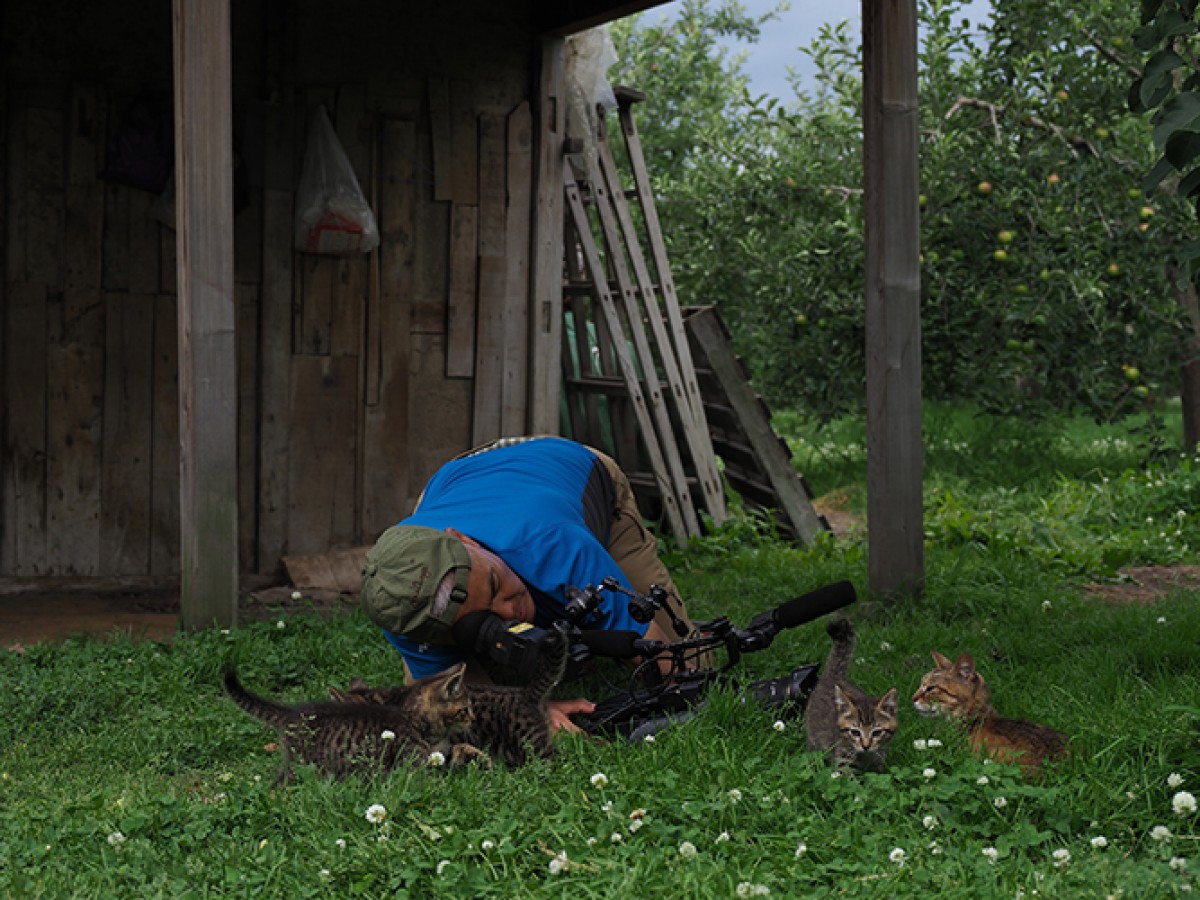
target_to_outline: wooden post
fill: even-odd
[[[542,42],[534,134],[535,164],[533,191],[535,204],[532,224],[530,278],[530,345],[531,349],[528,418],[531,433],[559,433],[559,408],[561,385],[561,362],[563,235],[563,148],[566,95],[563,80],[564,40],[560,37],[545,37]]]
[[[871,591],[888,597],[922,590],[924,576],[922,501],[921,369],[919,299],[919,201],[916,0],[863,0],[865,230],[866,234],[866,365],[868,436],[868,577]]]
[[[187,630],[235,624],[237,609],[237,404],[233,246],[233,191],[230,0],[174,0],[174,34],[179,332],[181,576],[181,625]]]

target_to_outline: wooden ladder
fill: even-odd
[[[672,533],[680,540],[702,533],[696,505],[702,503],[712,521],[719,524],[727,517],[723,487],[708,429],[703,404],[631,107],[645,96],[638,92],[617,88],[618,112],[634,188],[626,191],[608,138],[607,123],[600,121],[594,152],[583,153],[578,179],[570,164],[564,170],[567,218],[564,349],[562,354],[568,418],[572,436],[611,452],[629,475],[638,493],[656,499]],[[635,200],[641,212],[641,229],[630,202]],[[692,465],[687,471],[683,450]]]

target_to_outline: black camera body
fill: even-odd
[[[498,665],[522,681],[528,681],[537,674],[540,661],[543,655],[545,642],[552,637],[551,632],[530,623],[517,620],[504,620],[489,612],[480,612],[467,615],[454,626],[454,635],[458,644],[478,656]]]

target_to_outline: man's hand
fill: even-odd
[[[593,703],[583,698],[550,701],[547,705],[547,714],[552,732],[561,729],[573,732],[581,731],[580,727],[570,720],[569,716],[576,713],[590,714],[596,708]]]

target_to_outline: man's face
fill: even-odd
[[[469,537],[449,527],[446,532],[462,540],[472,564],[467,587],[467,599],[462,603],[456,616],[456,621],[469,613],[484,610],[489,611],[506,620],[533,621],[535,610],[532,598],[523,582],[501,558]]]

